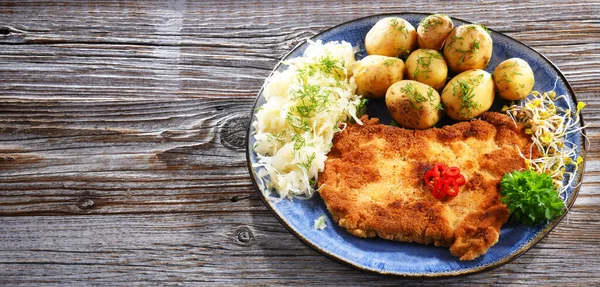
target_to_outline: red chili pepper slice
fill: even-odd
[[[464,185],[466,182],[465,177],[460,173],[460,169],[457,167],[448,167],[441,163],[436,163],[432,168],[425,173],[423,178],[427,187],[432,191],[434,198],[440,200],[447,195],[451,197],[457,196],[459,192],[459,187]]]
[[[441,177],[444,170],[448,169],[447,168],[444,164],[438,163],[436,163],[433,168],[433,169],[438,177]]]
[[[460,175],[455,179],[455,181],[458,185],[459,186],[463,186],[466,182],[465,178],[462,174],[458,174]]]
[[[433,191],[435,182],[438,178],[439,180],[439,174],[437,177],[434,170],[433,169],[428,171],[427,171],[424,176],[424,180],[428,188]]]
[[[445,180],[441,179],[438,179],[435,184],[435,186],[433,191],[433,195],[437,200],[441,199],[446,195],[445,190],[445,185],[446,187]]]
[[[457,196],[459,191],[459,186],[455,180],[453,179],[452,179],[448,181],[448,186],[449,188],[447,192],[447,195],[453,197]]]
[[[440,180],[443,182],[442,193],[443,195],[447,195],[449,191],[450,185],[450,183],[446,180],[442,180],[444,179]]]
[[[444,169],[442,176],[449,177],[457,177],[460,173],[460,169],[457,167],[451,167],[445,170]]]

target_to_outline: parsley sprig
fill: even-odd
[[[555,188],[551,176],[545,173],[537,173],[531,170],[525,171],[515,171],[505,174],[500,183],[501,188],[500,193],[503,197],[501,201],[506,204],[513,219],[529,225],[533,225],[545,220],[549,220],[561,214],[564,209],[564,203],[560,198]]]

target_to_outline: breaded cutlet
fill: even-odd
[[[335,136],[332,148],[318,179],[319,193],[335,221],[353,235],[360,237],[381,237],[386,239],[450,247],[451,254],[463,260],[472,260],[483,254],[498,241],[501,226],[508,220],[509,212],[505,205],[500,202],[498,184],[505,173],[526,168],[519,150],[528,158],[532,149],[534,157],[538,157],[537,149],[531,147],[532,142],[530,136],[526,135],[522,125],[517,125],[506,115],[487,111],[480,119],[427,130],[411,130],[380,124],[377,118],[362,117],[363,125],[349,124],[345,130]],[[423,176],[436,163],[459,167],[467,180],[456,197],[446,197],[441,200],[435,199],[424,183]]]

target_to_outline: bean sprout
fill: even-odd
[[[537,148],[539,152],[539,158],[526,157],[521,153],[528,169],[541,173],[546,173],[550,175],[561,199],[566,200],[565,192],[568,187],[572,186],[578,171],[582,166],[583,158],[577,155],[577,144],[566,139],[568,135],[574,133],[580,133],[585,136],[582,131],[584,127],[580,126],[580,114],[585,105],[582,101],[578,103],[574,112],[566,95],[557,96],[554,91],[542,93],[533,91],[526,101],[518,105],[503,108],[515,123],[520,122],[526,127],[525,132],[531,136],[533,141],[531,148]],[[564,100],[568,106],[566,110],[554,104],[560,100]],[[575,166],[571,171],[567,171],[567,166]],[[565,185],[564,178],[568,178]]]

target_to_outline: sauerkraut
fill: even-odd
[[[264,192],[268,197],[273,189],[281,198],[310,198],[315,192],[314,186],[319,172],[323,170],[327,154],[331,148],[334,134],[342,130],[344,121],[353,120],[361,124],[357,114],[364,102],[361,97],[355,94],[356,84],[350,74],[351,68],[355,61],[353,48],[348,42],[329,42],[324,44],[319,41],[310,42],[303,55],[283,63],[289,67],[282,72],[276,72],[266,80],[263,92],[266,102],[256,110],[253,123],[255,143],[253,148],[258,160],[254,165],[265,185]]]

